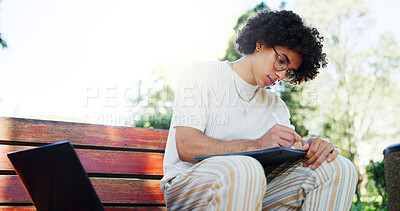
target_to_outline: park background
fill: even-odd
[[[236,60],[239,56],[234,50],[233,42],[236,32],[248,17],[263,8],[293,10],[303,17],[307,24],[318,28],[325,38],[324,49],[328,56],[329,64],[314,81],[295,87],[280,83],[271,89],[280,94],[289,107],[296,130],[305,138],[318,135],[329,139],[339,146],[342,154],[354,162],[360,175],[359,183],[352,210],[387,210],[382,167],[383,149],[399,141],[400,135],[400,77],[400,26],[399,1],[391,0],[324,0],[250,1],[238,0],[203,1],[193,0],[148,1],[58,0],[1,0],[0,5],[0,30],[3,49],[0,49],[0,116],[80,122],[99,124],[161,128],[168,129],[172,109],[177,73],[189,63],[198,60]]]

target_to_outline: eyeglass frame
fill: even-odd
[[[288,69],[288,67],[289,63],[288,63],[287,59],[286,59],[279,55],[275,48],[274,47],[273,45],[272,48],[276,54],[278,58],[275,61],[273,65],[275,70],[279,71],[283,71],[286,70],[286,75],[285,79],[287,78],[288,81],[293,80],[295,77],[295,73],[292,69]],[[279,61],[277,60],[280,60],[285,61],[286,65],[287,66],[281,69],[278,69],[275,64]]]

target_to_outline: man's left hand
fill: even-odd
[[[318,137],[313,137],[308,140],[304,141],[303,142],[303,150],[308,150],[307,154],[304,156],[309,159],[307,161],[303,163],[303,166],[306,167],[311,165],[311,168],[314,170],[320,166],[324,161],[331,162],[338,156],[339,152],[337,146],[336,146],[330,142],[322,138]]]

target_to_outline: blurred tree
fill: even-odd
[[[363,0],[348,1],[344,0],[327,1],[311,0],[301,0],[297,2],[296,11],[309,22],[316,24],[325,37],[325,45],[330,62],[328,71],[322,72],[321,76],[314,82],[318,88],[317,112],[322,118],[311,120],[309,124],[315,124],[319,122],[320,129],[313,132],[328,138],[340,147],[342,155],[349,158],[355,165],[360,176],[356,191],[357,201],[360,201],[361,187],[361,181],[365,185],[367,179],[366,174],[362,172],[360,156],[360,145],[368,143],[372,149],[376,148],[380,142],[398,137],[399,126],[395,117],[400,115],[398,110],[399,102],[399,83],[394,79],[395,71],[399,69],[400,56],[398,43],[388,34],[382,35],[375,40],[371,38],[371,24],[368,18],[368,11],[365,6]]]
[[[2,47],[3,48],[7,48],[7,44],[3,38],[2,40],[1,34],[0,32],[0,44]]]
[[[281,84],[285,89],[279,89],[281,99],[285,102],[289,110],[291,116],[290,120],[292,125],[295,126],[295,130],[304,140],[309,134],[309,130],[306,128],[305,123],[309,118],[310,114],[314,112],[316,108],[313,105],[313,103],[302,103],[304,100],[304,85],[299,85],[294,87],[289,84]],[[308,98],[307,101],[312,101],[312,98]],[[313,97],[311,96],[305,96],[308,97]]]
[[[225,56],[220,60],[226,60],[233,61],[238,59],[242,56],[236,51],[235,44],[235,42],[238,31],[244,26],[248,19],[254,15],[259,11],[270,8],[262,2],[261,3],[257,5],[252,9],[249,10],[239,17],[236,24],[233,29],[235,30],[235,34],[233,35],[229,41],[228,47],[226,51]]]
[[[376,162],[370,160],[370,162],[366,169],[369,180],[368,183],[373,183],[372,189],[374,190],[369,191],[375,194],[374,195],[382,196],[382,203],[378,204],[379,203],[374,203],[375,207],[378,207],[384,209],[388,209],[386,190],[386,181],[384,172],[384,161],[380,161]]]
[[[135,104],[136,109],[135,113],[139,115],[140,119],[135,122],[135,127],[140,127],[162,129],[169,129],[170,124],[172,115],[172,109],[174,94],[173,90],[168,86],[162,78],[159,78],[152,82],[150,88],[143,89],[143,85],[142,81],[138,81],[138,92],[136,97],[131,101]]]
[[[0,32],[0,44],[2,47],[3,48],[7,48],[7,44],[6,44],[5,40],[2,39],[1,34]],[[1,98],[0,101],[1,103]],[[0,2],[1,4],[1,0]]]

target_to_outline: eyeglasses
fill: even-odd
[[[286,70],[286,76],[285,81],[289,81],[294,79],[295,78],[295,74],[293,69],[288,69],[288,67],[289,63],[288,63],[287,59],[279,55],[274,47],[272,47],[276,54],[278,58],[276,60],[273,65],[276,70],[278,71],[282,71]]]

